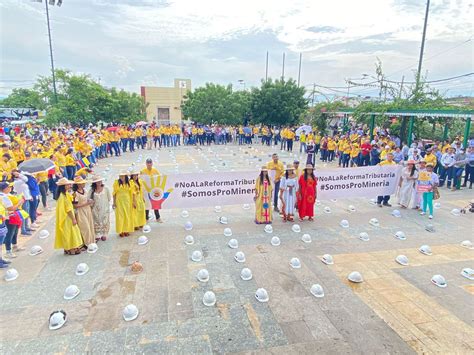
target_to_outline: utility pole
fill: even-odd
[[[399,101],[400,100],[402,95],[404,82],[404,76],[402,76],[401,85],[400,84],[400,89],[398,97]]]
[[[416,77],[415,94],[415,95],[418,93],[420,81],[422,65],[426,35],[428,16],[429,12],[430,0],[427,0],[426,4],[426,8],[424,22],[420,52],[418,66]]]
[[[298,76],[298,80],[297,82],[299,88],[300,82],[301,69],[302,61],[302,53],[300,53],[299,62]]]
[[[312,105],[314,108],[315,95],[316,85],[314,82],[313,86],[312,99]]]
[[[56,105],[58,102],[56,84],[55,73],[54,62],[52,44],[51,31],[50,27],[49,10],[48,0],[44,0],[45,4],[47,21],[48,34],[49,42],[50,55],[53,86],[53,91]],[[58,4],[60,7],[59,3]]]
[[[268,76],[268,63],[269,53],[267,50],[266,55],[266,61],[265,76],[265,82],[267,82]]]
[[[282,69],[282,78],[281,76],[282,81],[284,81],[285,67],[285,53],[283,53]]]

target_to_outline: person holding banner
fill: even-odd
[[[294,170],[294,166],[288,163],[285,174],[281,179],[280,186],[280,199],[282,203],[282,213],[284,222],[288,221],[292,222],[293,220],[296,203],[296,192],[298,189],[298,178]]]
[[[255,188],[255,194],[254,198],[255,204],[255,224],[272,224],[272,211],[271,204],[273,188],[268,174],[268,170],[266,166],[262,166],[259,177],[257,178]]]
[[[387,195],[383,196],[378,196],[377,199],[377,203],[379,207],[382,207],[382,202],[383,204],[383,206],[390,207],[391,207],[391,204],[389,204],[390,195]],[[386,160],[381,161],[378,165],[380,166],[389,165],[396,165],[396,164],[393,160],[393,153],[389,152],[386,156]]]
[[[278,205],[278,201],[280,190],[280,180],[285,170],[283,163],[279,161],[278,154],[274,153],[272,156],[272,160],[267,164],[267,168],[270,176],[274,182],[274,196],[273,203],[275,212],[279,212]]]
[[[314,206],[316,199],[316,192],[317,180],[314,174],[314,169],[311,164],[307,164],[300,177],[298,183],[299,188],[297,193],[298,205],[299,220],[302,221],[307,216],[309,221],[313,221],[314,211]]]
[[[140,230],[146,223],[145,207],[145,203],[143,195],[143,181],[139,177],[139,172],[134,170],[131,174],[131,183],[132,187],[134,204],[135,206],[132,211],[134,228],[136,230]]]
[[[147,158],[146,161],[146,168],[142,169],[139,174],[146,175],[152,177],[152,176],[161,175],[159,171],[155,168],[153,166],[153,161],[151,158]],[[160,214],[159,209],[153,209],[155,214],[155,217],[156,221],[161,223]],[[150,208],[152,208],[153,207],[148,204],[146,206],[145,214],[146,220],[149,220],[149,214]]]
[[[135,207],[132,203],[132,188],[126,171],[121,171],[119,175],[119,179],[114,182],[113,187],[113,209],[115,210],[116,222],[116,231],[119,235],[121,237],[129,236],[132,231],[134,230],[132,214],[132,206]]]
[[[415,160],[408,160],[407,166],[403,168],[400,180],[399,199],[399,203],[402,208],[408,208],[413,194],[417,178],[418,178],[418,172],[415,166]]]
[[[433,163],[426,163],[426,170],[420,171],[417,182],[417,191],[422,194],[423,199],[423,203],[421,215],[425,215],[427,207],[429,208],[429,219],[433,219],[433,202],[434,190],[439,184],[439,180],[438,175],[433,172]]]

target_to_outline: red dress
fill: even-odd
[[[299,179],[299,187],[300,189],[298,197],[298,210],[300,218],[309,217],[314,217],[314,206],[316,198],[316,192],[317,180],[313,179],[312,177],[308,176],[307,180],[304,179],[304,174],[302,174]]]

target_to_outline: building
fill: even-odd
[[[155,87],[141,86],[141,95],[144,99],[147,105],[146,112],[147,121],[151,122],[155,122],[162,125],[165,124],[180,124],[183,118],[181,109],[181,105],[184,97],[191,88],[191,79],[174,79],[174,87]]]

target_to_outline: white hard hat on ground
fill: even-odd
[[[196,262],[200,262],[202,259],[202,252],[198,250],[195,251],[194,250],[191,257],[192,261]]]
[[[355,271],[352,271],[348,276],[348,280],[354,283],[359,283],[363,282],[363,280],[362,276],[359,272]]]
[[[220,206],[215,206],[214,210],[217,214],[218,213],[222,212],[222,207]]]
[[[296,233],[300,233],[301,231],[301,229],[299,225],[298,224],[294,224],[293,226],[292,224],[292,231]]]
[[[205,282],[209,281],[209,273],[207,269],[202,269],[198,271],[197,275],[197,279],[201,282]]]
[[[395,237],[400,240],[406,240],[406,236],[404,232],[402,231],[398,231],[395,233]]]
[[[228,220],[227,217],[223,216],[222,215],[219,219],[219,222],[222,224],[228,224]]]
[[[311,294],[316,297],[319,298],[325,297],[324,296],[324,291],[321,285],[319,284],[313,284],[310,289]]]
[[[203,299],[203,304],[209,307],[214,306],[216,302],[216,297],[213,291],[208,291],[204,294]]]
[[[49,231],[45,230],[41,230],[39,233],[39,238],[42,239],[48,238],[50,234]]]
[[[253,275],[252,276],[252,271],[248,268],[243,268],[240,275],[242,280],[247,281],[252,279]]]
[[[301,268],[301,263],[299,259],[295,257],[290,260],[290,266],[295,269],[297,269]]]
[[[331,214],[331,208],[329,206],[325,206],[324,208],[324,212],[329,214],[330,212]]]
[[[474,249],[474,244],[469,240],[465,240],[461,242],[461,246],[468,249]]]
[[[228,237],[232,236],[232,232],[231,228],[225,228],[224,231],[224,236]]]
[[[371,218],[369,222],[369,224],[371,224],[373,226],[378,227],[380,225],[378,219],[376,218]]]
[[[5,281],[7,281],[7,282],[16,280],[18,278],[19,274],[17,270],[13,268],[11,268],[7,270],[4,277]]]
[[[260,302],[268,302],[269,298],[268,292],[263,288],[258,288],[255,295],[256,299]]]
[[[270,224],[266,224],[268,225],[265,225],[264,230],[265,232],[270,234],[271,233],[273,232],[273,228]]]
[[[437,202],[435,203],[434,204],[434,208],[436,209],[440,209],[441,207],[441,203]]]
[[[183,210],[181,213],[181,215],[184,219],[185,218],[189,217],[189,212],[187,210]]]
[[[143,235],[139,237],[137,241],[138,245],[143,245],[147,244],[149,240],[148,239],[146,236]]]
[[[96,243],[90,243],[87,247],[87,251],[88,253],[92,253],[92,254],[97,252],[98,251],[98,247]]]
[[[349,222],[347,220],[343,219],[342,221],[341,219],[340,226],[344,228],[349,228]]]
[[[419,251],[423,254],[428,255],[432,255],[432,251],[429,245],[422,245],[419,249]]]
[[[322,262],[328,265],[330,265],[334,264],[334,263],[332,255],[328,254],[324,254],[321,259]]]
[[[77,285],[70,285],[65,289],[63,298],[66,300],[70,300],[73,299],[79,295],[80,291]]]
[[[237,249],[239,245],[237,240],[235,239],[230,239],[228,243],[228,246],[232,249]]]
[[[187,235],[185,238],[185,244],[189,245],[193,245],[194,243],[194,237],[191,235]]]
[[[351,212],[355,212],[356,210],[355,206],[353,205],[349,205],[348,207],[348,211]]]
[[[38,245],[35,245],[31,247],[29,255],[31,256],[35,256],[42,253],[43,252],[43,248],[42,247]]]
[[[431,279],[432,283],[437,286],[443,288],[447,287],[447,283],[445,279],[442,275],[433,275],[433,276]]]
[[[303,234],[301,240],[305,243],[311,243],[312,241],[312,239],[310,235],[308,234]]]
[[[391,214],[393,214],[391,215],[397,218],[400,218],[401,216],[401,212],[399,210],[395,209],[396,210],[393,210]]]
[[[462,268],[461,275],[464,277],[469,279],[470,280],[474,280],[474,269],[470,268],[464,268],[463,270]]]
[[[359,239],[363,241],[369,241],[370,239],[368,233],[364,232],[361,232],[359,235]]]
[[[281,243],[280,239],[278,238],[280,237],[275,236],[273,237],[272,237],[271,241],[271,245],[274,246],[279,246]]]
[[[147,224],[143,227],[143,232],[146,233],[150,233],[151,231],[151,226]]]
[[[56,311],[50,314],[49,321],[49,329],[52,330],[56,330],[60,328],[66,323],[67,319],[67,317],[66,312],[65,312],[61,310],[60,311]]]
[[[398,255],[395,259],[397,263],[398,263],[403,266],[407,266],[409,265],[409,261],[407,257],[408,256],[402,255]]]
[[[89,268],[87,264],[85,263],[81,263],[77,265],[76,270],[76,275],[81,276],[85,274],[89,271]]]
[[[461,214],[461,213],[460,209],[454,208],[453,210],[452,208],[451,214],[455,216],[460,216]]]
[[[243,204],[243,209],[246,210],[250,209],[250,204]]]
[[[193,225],[191,221],[187,221],[184,226],[185,230],[188,231],[192,230],[193,229]]]
[[[138,316],[139,315],[139,311],[137,307],[133,304],[128,304],[123,310],[123,319],[126,321],[131,321],[135,320]]]
[[[240,263],[244,263],[246,261],[245,254],[242,252],[240,251],[236,253],[234,257],[235,261],[239,262]]]

